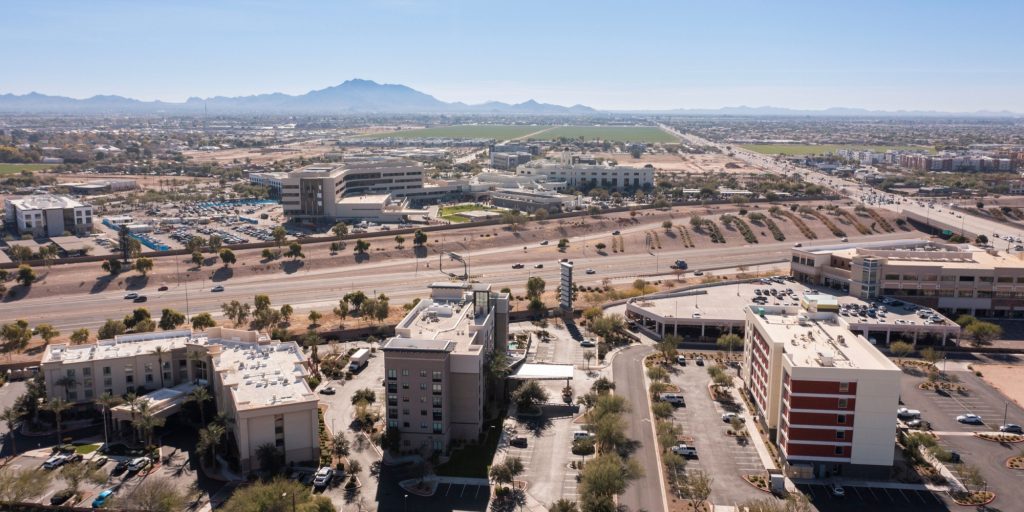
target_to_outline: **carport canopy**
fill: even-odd
[[[574,372],[574,366],[570,364],[550,364],[530,363],[521,365],[516,372],[509,376],[510,379],[519,380],[569,380],[573,378]]]

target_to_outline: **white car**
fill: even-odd
[[[313,486],[320,489],[325,488],[329,485],[334,475],[334,470],[329,467],[320,467],[316,473],[313,482]]]
[[[596,270],[592,269],[593,268],[590,268],[586,269],[585,273],[589,275],[596,274]]]
[[[218,285],[211,288],[211,292],[222,292],[224,291],[224,287],[222,285]]]
[[[721,417],[722,421],[726,423],[731,423],[734,418],[738,419],[742,422],[746,421],[735,412],[726,412]]]
[[[685,457],[697,457],[697,452],[696,448],[682,443],[672,446],[671,451],[676,454]]]
[[[139,295],[139,294],[135,292],[133,292],[126,294],[124,297],[124,299],[135,299],[140,296]]]
[[[52,456],[46,460],[43,464],[43,468],[48,469],[54,469],[63,465],[67,462],[67,456],[60,454]]]
[[[955,420],[960,423],[969,424],[973,424],[978,425],[983,424],[983,420],[979,415],[973,414],[966,414],[962,415],[958,415]]]
[[[911,419],[920,418],[921,414],[920,410],[910,409],[904,407],[900,407],[897,412],[898,419]]]
[[[128,471],[133,472],[137,472],[142,470],[146,468],[150,463],[150,459],[146,457],[138,457],[130,461],[128,465]]]

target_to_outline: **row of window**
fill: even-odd
[[[442,407],[443,403],[443,397],[439,393],[441,392],[435,392],[431,402],[433,407]],[[390,394],[390,388],[387,398],[389,406],[397,406],[398,402],[398,394]],[[402,396],[402,402],[405,403],[411,402],[409,396]],[[427,403],[426,396],[420,396],[419,401],[423,404]]]
[[[949,275],[941,275],[928,274],[924,275],[900,274],[884,274],[884,280],[900,280],[918,282],[972,282],[993,283],[993,282],[1006,284],[1017,283],[1024,283],[1024,277],[1001,276],[997,277],[993,276]]]
[[[432,432],[438,434],[443,433],[443,423],[439,422],[432,422]],[[398,420],[394,420],[388,419],[388,428],[398,428],[399,424]],[[420,427],[421,430],[428,430],[428,422],[421,422]],[[402,422],[402,428],[410,428],[411,426],[410,422]]]
[[[1024,298],[1024,291],[1002,291],[963,289],[958,290],[946,289],[921,289],[923,290],[911,289],[883,288],[883,295],[902,296],[943,297],[978,298]]]
[[[387,369],[387,378],[391,380],[397,379],[397,370],[393,369]],[[432,380],[437,381],[442,381],[442,371],[433,371],[431,376]],[[404,368],[401,372],[401,376],[410,376],[410,370]],[[423,378],[427,377],[427,370],[419,370],[419,376]]]

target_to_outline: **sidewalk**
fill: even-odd
[[[748,431],[748,437],[752,442],[766,470],[773,469],[778,469],[772,456],[755,424],[756,420],[753,416],[751,412],[747,410],[746,404],[741,395],[742,391],[735,387],[730,389],[730,392],[736,402],[742,405],[743,412],[741,416],[744,420]]]

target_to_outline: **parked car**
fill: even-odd
[[[528,439],[524,436],[515,436],[510,441],[510,445],[514,447],[523,448],[528,448]]]
[[[958,415],[955,420],[960,423],[979,425],[984,423],[981,417],[975,414],[966,414],[962,415]]]
[[[54,494],[50,499],[50,504],[54,506],[62,505],[67,501],[74,495],[75,491],[72,489],[62,489]]]
[[[92,463],[96,468],[100,468],[106,464],[109,460],[109,458],[105,456],[100,456],[93,459]]]
[[[166,291],[169,289],[168,285],[164,284],[162,284],[158,289],[158,291]]]
[[[319,392],[321,394],[329,395],[333,395],[336,393],[336,389],[331,386],[330,386],[322,388]]]
[[[542,240],[540,243],[540,245],[545,246],[549,244],[549,240]]]
[[[930,424],[924,420],[917,418],[919,419],[913,419],[906,422],[906,426],[909,428],[914,429],[926,430],[930,428]]]
[[[662,393],[658,395],[658,400],[666,402],[677,407],[685,406],[685,399],[683,395],[678,393]]]
[[[580,439],[584,439],[589,438],[593,436],[590,432],[582,430],[578,430],[573,432],[573,441]]]
[[[211,288],[211,292],[223,292],[225,288],[221,285],[218,285]]]
[[[115,492],[113,488],[102,491],[92,503],[92,508],[99,508],[103,506],[110,498]]]
[[[676,454],[687,458],[692,457],[697,457],[697,452],[696,448],[682,443],[672,446],[671,451]]]
[[[695,359],[695,363],[699,366],[704,366],[704,361],[703,357],[698,357]]]
[[[703,271],[697,270],[699,271],[694,271],[693,274],[695,276],[702,276],[704,275]]]
[[[586,274],[591,275],[596,274],[596,270],[595,270],[591,268],[587,268],[585,272]]]
[[[127,471],[128,465],[128,461],[123,460],[118,462],[112,470],[111,473],[112,476],[116,476],[121,474]]]
[[[742,423],[746,421],[735,412],[726,412],[721,417],[722,421],[726,423],[731,423],[734,418],[738,418]]]
[[[317,471],[314,477],[313,486],[316,489],[324,489],[330,484],[334,476],[334,470],[329,467],[320,467]]]
[[[580,346],[589,348],[591,347],[595,347],[596,345],[594,341],[589,339],[584,339],[584,340],[580,342]]]
[[[618,230],[614,230],[612,233],[613,237],[614,236],[620,235],[620,231]]]
[[[911,419],[920,418],[921,414],[920,410],[913,409],[909,409],[905,407],[899,407],[897,414],[898,419]]]
[[[53,469],[57,468],[61,466],[67,462],[67,456],[60,454],[54,455],[48,458],[43,464],[43,469]]]
[[[134,299],[138,297],[140,295],[136,292],[132,292],[127,294],[124,296],[124,299]]]
[[[543,268],[543,264],[537,264],[533,266],[535,267],[533,268],[537,269],[541,269]]]
[[[677,355],[676,358],[676,362],[682,366],[686,366],[687,361],[684,355]]]
[[[999,432],[1018,434],[1024,434],[1024,430],[1020,425],[1016,424],[1007,424],[999,426]]]
[[[74,463],[81,462],[83,459],[83,455],[82,455],[78,453],[73,453],[67,456],[66,457],[66,462],[69,463]]]
[[[150,459],[146,457],[137,457],[129,462],[127,467],[128,471],[133,472],[138,472],[146,468],[150,463]]]

